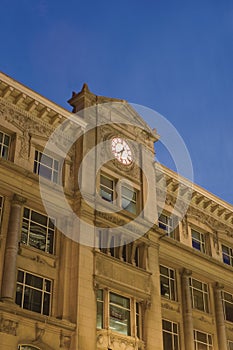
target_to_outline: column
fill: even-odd
[[[192,308],[191,291],[190,293],[189,279],[192,273],[192,271],[185,269],[184,269],[182,273],[182,301],[183,317],[184,331],[184,335],[185,349],[188,350],[194,350],[194,342],[193,327]]]
[[[144,337],[147,349],[163,349],[162,324],[161,298],[160,293],[160,281],[159,258],[159,244],[154,243],[154,244],[148,247],[148,260],[149,270],[152,274],[151,273],[151,278],[150,289],[151,299],[146,301],[144,304]]]
[[[3,274],[2,291],[1,295],[3,300],[14,301],[15,288],[16,282],[16,266],[18,249],[18,245],[20,237],[20,229],[21,221],[22,205],[26,202],[25,198],[21,197],[16,194],[14,194],[12,201],[7,234],[6,241],[5,253]]]
[[[223,309],[222,302],[222,298],[221,293],[223,289],[223,285],[222,285],[217,282],[214,287],[214,292],[215,308],[216,326],[217,330],[218,342],[219,349],[223,350],[227,350],[227,341],[225,325]]]

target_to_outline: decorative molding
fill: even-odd
[[[49,266],[50,267],[55,268],[56,266],[56,260],[53,261],[53,263],[50,263],[41,257],[42,256],[36,255],[30,256],[26,254],[22,254],[22,249],[20,244],[19,253],[19,255],[23,256],[24,258],[29,259],[38,263]]]
[[[17,336],[18,322],[2,317],[0,319],[0,332],[15,336]]]
[[[44,335],[45,331],[45,326],[42,326],[37,323],[35,325],[35,341],[41,341]]]
[[[110,330],[102,330],[97,332],[97,348],[106,349],[116,350],[120,348],[122,349],[129,350],[144,350],[145,346],[144,342],[136,337],[127,336],[118,334],[115,333]]]
[[[180,312],[180,308],[179,305],[176,305],[176,308],[175,305],[171,305],[170,303],[163,303],[162,301],[162,308],[169,310],[174,311],[178,313]]]
[[[63,331],[61,331],[60,336],[60,348],[67,349],[65,350],[69,350],[71,345],[71,336],[63,333]]]
[[[26,198],[15,193],[13,196],[12,200],[11,204],[12,202],[12,205],[16,204],[22,206],[26,203],[26,200],[27,202]]]
[[[212,322],[211,322],[206,318],[203,316],[202,316],[197,319],[200,321],[208,324],[212,324]]]

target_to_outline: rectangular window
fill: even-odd
[[[109,314],[109,323],[110,329],[112,329],[115,331],[125,335],[131,335],[130,318],[130,299],[119,295],[114,293],[110,293]]]
[[[49,315],[50,313],[51,296],[52,282],[51,280],[41,277],[33,275],[27,272],[18,269],[17,283],[16,290],[16,298],[15,303],[24,309],[30,310],[44,315]]]
[[[99,329],[103,329],[103,310],[104,312],[103,308],[104,306],[103,295],[103,290],[98,290],[97,293],[97,328]]]
[[[226,292],[223,292],[222,294],[223,304],[225,320],[230,321],[228,322],[233,322],[233,295]]]
[[[1,158],[8,159],[9,154],[10,140],[10,136],[5,133],[0,131],[0,156]]]
[[[201,252],[206,253],[205,240],[204,234],[196,231],[194,230],[191,231],[192,237],[192,247]]]
[[[123,296],[116,293],[110,292],[102,289],[97,291],[97,328],[100,329],[106,328],[127,336],[137,336],[139,339],[141,335],[141,311],[139,303],[133,298]],[[108,302],[108,308],[104,307]],[[109,312],[106,315],[106,310]]]
[[[195,309],[197,309],[208,313],[209,311],[209,304],[208,289],[208,285],[205,283],[204,283],[192,278],[190,278],[190,286],[192,301],[192,307]]]
[[[228,348],[229,350],[233,350],[233,341],[228,341]]]
[[[114,199],[114,181],[111,179],[103,175],[101,175],[100,178],[100,194],[101,198],[107,201],[112,203]]]
[[[174,270],[169,268],[162,265],[160,265],[160,280],[161,292],[161,296],[171,300],[175,300],[176,299],[175,290],[175,272]]]
[[[158,224],[159,228],[164,229],[162,230],[166,231],[167,235],[168,236],[172,238],[176,238],[174,236],[174,227],[173,218],[168,216],[164,214],[160,214],[159,218],[158,219]]]
[[[194,342],[195,350],[211,350],[213,349],[212,336],[212,335],[195,330],[194,331]]]
[[[232,266],[233,266],[233,249],[227,246],[223,245],[222,246],[222,258],[224,263],[229,265]]]
[[[162,320],[163,338],[163,349],[166,350],[179,350],[179,345],[178,328],[178,324],[167,320]]]
[[[34,169],[34,173],[39,175],[55,183],[58,183],[59,165],[59,161],[41,152],[36,150],[35,152]]]
[[[137,206],[136,208],[137,200],[137,195],[136,191],[131,188],[128,188],[128,187],[124,185],[121,189],[121,203],[122,209],[126,210],[131,213],[134,214],[138,213],[137,212]]]
[[[54,240],[55,232],[54,223],[54,219],[51,218],[28,208],[24,208],[21,235],[21,243],[25,244],[43,251],[47,253],[54,254]]]

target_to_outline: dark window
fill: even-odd
[[[10,136],[0,131],[0,157],[6,159],[8,159],[9,154],[10,140]]]
[[[175,272],[174,270],[162,265],[160,265],[160,280],[161,292],[161,296],[165,297],[169,299],[174,300],[176,299],[175,292]]]
[[[45,278],[33,275],[22,270],[18,270],[18,274],[16,290],[16,298],[15,303],[24,309],[30,310],[41,314],[48,315],[50,314],[51,290],[51,281]]]
[[[163,336],[163,349],[166,350],[179,350],[179,345],[178,328],[178,324],[167,320],[162,320]]]

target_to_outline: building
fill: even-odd
[[[159,137],[125,101],[96,96],[84,85],[81,91],[73,94],[69,102],[73,109],[73,114],[5,75],[0,73],[0,213],[1,217],[0,240],[0,346],[3,350],[110,350],[233,350],[233,207],[205,190],[182,179],[174,172],[162,166],[157,168],[154,152],[154,143]],[[51,142],[61,151],[55,152],[44,148],[56,129],[60,129]],[[95,150],[90,160],[82,162],[91,150]],[[69,215],[69,207],[77,215],[78,221]],[[107,123],[95,125],[101,117]],[[86,107],[91,107],[91,113],[86,112]],[[63,206],[63,198],[69,206]],[[108,213],[111,208],[117,212]],[[144,213],[137,219],[142,209]],[[102,147],[95,148],[100,142]]]

